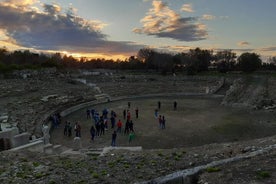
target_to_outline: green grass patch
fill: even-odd
[[[95,178],[99,178],[99,174],[95,172],[93,174],[92,172],[92,177]]]
[[[257,174],[257,178],[259,179],[263,179],[271,177],[270,173],[267,171],[258,171]]]
[[[209,173],[222,171],[221,170],[221,169],[217,167],[209,167],[205,170]]]
[[[40,163],[36,162],[33,162],[33,166],[36,167],[40,166]]]

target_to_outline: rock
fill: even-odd
[[[73,141],[73,149],[74,151],[78,151],[82,148],[81,139],[80,137],[75,137]]]

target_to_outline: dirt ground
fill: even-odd
[[[145,149],[164,149],[190,147],[198,146],[212,143],[231,142],[246,140],[274,135],[276,131],[276,116],[271,112],[260,110],[251,110],[239,108],[231,108],[220,105],[222,98],[200,97],[185,97],[181,98],[161,98],[141,99],[129,100],[131,104],[130,110],[132,119],[134,123],[135,134],[135,138],[133,142],[129,144],[127,135],[122,134],[118,134],[117,139],[117,146],[141,146]],[[73,124],[79,120],[81,124],[82,144],[84,148],[102,148],[111,144],[111,135],[113,131],[110,128],[110,120],[108,130],[104,136],[96,137],[94,142],[90,141],[90,127],[94,124],[94,120],[87,119],[86,114],[86,109],[82,109],[63,118],[62,123],[59,128],[55,129],[51,135],[51,142],[54,144],[60,144],[68,147],[72,147],[74,134],[70,138],[63,135],[64,121],[67,120]],[[104,108],[115,111],[118,116],[116,120],[120,119],[123,120],[123,128],[125,123],[123,119],[123,110],[127,108],[127,101],[116,101],[89,107],[94,109],[101,113]],[[154,111],[157,107],[157,101],[161,101],[161,108],[158,113],[165,116],[166,120],[166,128],[162,130],[159,127],[158,121],[154,116]],[[137,106],[139,110],[139,118],[135,119],[135,109]],[[177,110],[172,109],[174,100],[178,102]]]

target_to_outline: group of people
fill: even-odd
[[[72,135],[72,127],[70,122],[69,121],[65,121],[64,132],[64,136],[66,136],[71,137]],[[81,137],[81,129],[80,122],[76,122],[74,126],[75,136],[76,137]]]
[[[121,134],[123,130],[122,131],[123,124],[120,118],[117,122],[116,124],[117,115],[115,111],[111,110],[110,114],[110,118],[108,118],[109,116],[109,110],[105,108],[102,112],[101,117],[99,114],[95,109],[87,109],[86,114],[87,119],[92,118],[90,119],[94,120],[94,125],[91,126],[90,130],[91,140],[94,141],[96,135],[97,136],[101,136],[105,134],[105,131],[107,131],[110,125],[112,130],[113,129],[111,145],[114,146],[116,145],[117,132]],[[133,141],[134,135],[134,127],[132,119],[131,121],[130,103],[128,103],[128,109],[124,109],[123,112],[123,116],[126,121],[124,131],[124,135],[129,135],[129,142]],[[135,109],[136,118],[138,118],[138,108]]]
[[[124,135],[128,135],[128,141],[131,143],[135,136],[134,125],[131,115],[130,108],[131,104],[132,103],[128,102],[128,108],[123,110],[123,117],[125,121],[124,131],[122,130],[123,126],[121,119],[118,120],[116,124],[117,115],[115,111],[111,110],[109,119],[109,111],[107,108],[103,109],[101,115],[94,109],[86,109],[86,118],[94,121],[90,129],[91,141],[94,141],[95,137],[105,135],[105,130],[107,132],[109,125],[113,131],[111,138],[111,146],[116,146],[117,133],[118,134],[124,133]],[[166,120],[164,115],[158,115],[158,112],[161,108],[161,103],[159,100],[157,104],[157,109],[155,109],[155,116],[158,120],[160,129],[165,129],[166,125]],[[72,127],[70,122],[66,120],[64,130],[64,135],[70,137],[71,137],[72,133]],[[81,127],[80,122],[76,122],[74,126],[75,136],[77,137],[81,137]],[[54,114],[51,118],[55,128],[59,124],[60,120],[60,116],[58,114]],[[139,110],[137,106],[134,111],[136,119],[139,117]],[[177,108],[177,103],[178,102],[174,101],[173,106],[175,111]],[[109,122],[110,119],[110,124]]]

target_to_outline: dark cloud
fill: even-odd
[[[136,52],[139,48],[143,47],[130,42],[116,42],[108,41],[106,35],[101,32],[100,28],[102,23],[93,21],[86,20],[74,14],[73,11],[68,11],[65,14],[61,13],[61,9],[59,6],[46,4],[44,6],[44,12],[32,9],[24,9],[8,5],[0,2],[0,29],[5,30],[7,36],[16,41],[17,44],[24,47],[29,47],[40,50],[64,50],[74,52],[111,52],[116,54],[132,52]]]
[[[153,7],[149,11],[147,14],[141,21],[143,24],[143,28],[136,28],[132,31],[139,34],[155,35],[153,36],[161,37],[170,38],[181,41],[195,41],[207,39],[208,34],[205,25],[199,22],[199,18],[194,17],[190,17],[184,18],[169,8],[166,4],[161,1],[153,1],[152,3]]]
[[[250,43],[246,41],[243,41],[236,43],[240,46],[246,46],[250,45]]]

